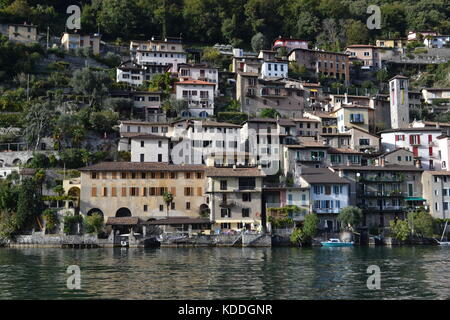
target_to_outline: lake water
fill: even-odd
[[[450,299],[450,248],[424,246],[404,247],[311,248],[218,248],[96,249],[0,248],[0,299],[84,299],[88,298],[111,299],[421,299]],[[81,272],[81,290],[67,290],[66,281],[69,276],[66,272],[68,265],[79,265]],[[379,265],[381,272],[381,290],[368,290],[366,283],[368,277],[367,268],[371,265]]]

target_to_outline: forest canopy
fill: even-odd
[[[235,46],[250,46],[252,37],[260,33],[270,42],[280,35],[284,36],[305,39],[326,49],[340,49],[348,44],[369,41],[379,37],[394,37],[405,36],[408,30],[433,30],[445,34],[450,34],[450,2],[445,0],[247,0],[93,0],[80,2],[82,6],[81,27],[83,32],[101,32],[107,40],[140,38],[147,39],[152,36],[182,36],[185,42],[210,44],[221,43],[229,43]],[[0,21],[15,23],[31,22],[38,25],[43,32],[49,26],[52,34],[59,35],[64,31],[67,7],[74,2],[70,0],[0,0]],[[375,4],[381,7],[382,19],[381,30],[368,30],[363,28],[369,15],[367,11],[368,6]]]

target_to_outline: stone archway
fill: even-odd
[[[99,214],[103,219],[104,215],[103,213],[100,209],[96,208],[93,208],[89,210],[86,215],[89,216],[90,216],[96,213],[97,214]]]
[[[12,161],[13,166],[18,166],[22,165],[22,163],[21,159],[17,158]]]
[[[115,217],[130,217],[132,216],[131,211],[127,208],[123,207],[119,209],[116,212]]]

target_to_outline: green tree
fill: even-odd
[[[425,237],[431,237],[433,233],[433,220],[432,216],[428,213],[422,210],[419,211],[410,213],[408,216],[408,219],[413,233],[422,238]]]
[[[102,215],[96,212],[95,212],[91,215],[86,217],[85,220],[84,226],[87,233],[94,233],[98,235],[98,234],[102,232],[104,224],[104,220]]]
[[[258,52],[266,48],[268,44],[267,45],[267,40],[265,36],[261,33],[258,33],[254,35],[251,40],[251,44],[253,51]]]
[[[172,193],[168,192],[164,192],[163,195],[163,201],[165,202],[167,210],[167,219],[169,216],[169,212],[170,206],[174,199],[174,197]]]
[[[391,220],[390,223],[390,230],[394,238],[395,238],[400,241],[404,241],[407,240],[410,234],[411,230],[410,230],[408,221],[404,220],[396,220],[398,221]]]
[[[31,145],[34,150],[38,150],[42,138],[50,135],[53,124],[53,107],[48,103],[34,103],[25,116],[25,123],[24,136],[26,141]]]
[[[277,118],[275,117],[280,116],[280,113],[274,109],[272,108],[266,108],[261,110],[260,115],[261,118]]]
[[[17,214],[16,218],[17,226],[19,230],[23,230],[30,227],[34,225],[35,219],[40,215],[42,207],[42,202],[40,190],[38,183],[33,179],[27,178],[23,180],[19,190],[17,208]]]
[[[337,219],[343,225],[344,229],[351,230],[353,230],[360,222],[362,218],[362,210],[359,208],[351,206],[350,206],[343,208],[340,212]]]
[[[104,111],[96,112],[93,112],[91,115],[89,121],[91,128],[96,131],[100,133],[109,133],[113,131],[114,126],[118,124],[119,117],[118,113],[108,110]]]
[[[316,235],[318,226],[320,220],[317,215],[313,213],[305,214],[305,219],[302,226],[299,228],[295,228],[293,232],[290,237],[291,243],[296,244],[309,243],[314,236]]]
[[[347,20],[346,35],[347,40],[346,44],[348,45],[357,44],[367,44],[369,41],[369,34],[368,30],[366,26],[363,22],[351,19]]]
[[[109,75],[105,72],[97,71],[93,71],[88,68],[85,68],[76,70],[73,74],[70,84],[74,90],[76,92],[85,96],[88,100],[89,106],[93,106],[95,104],[99,104],[101,107],[103,97],[107,95],[109,90],[109,86],[111,82]]]
[[[138,7],[136,5],[136,1],[120,0],[109,0],[107,1],[101,1],[100,9],[97,15],[97,20],[98,24],[103,31],[105,33],[111,36],[119,36],[128,38],[136,32],[137,28]]]

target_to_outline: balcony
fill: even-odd
[[[405,197],[405,194],[403,192],[397,191],[386,191],[382,192],[376,191],[358,191],[357,194],[357,196],[367,197],[374,198],[374,197],[377,198],[401,198]]]
[[[407,207],[401,206],[358,206],[366,213],[382,212],[386,213],[399,212],[397,213],[406,211]]]
[[[339,208],[314,208],[313,211],[318,214],[339,214],[340,210]]]
[[[324,157],[299,157],[295,159],[297,162],[322,162],[324,159]]]
[[[376,176],[371,176],[369,177],[359,177],[358,182],[365,183],[399,183],[404,181],[404,177],[402,176],[390,176],[385,177],[381,176],[382,177]]]

